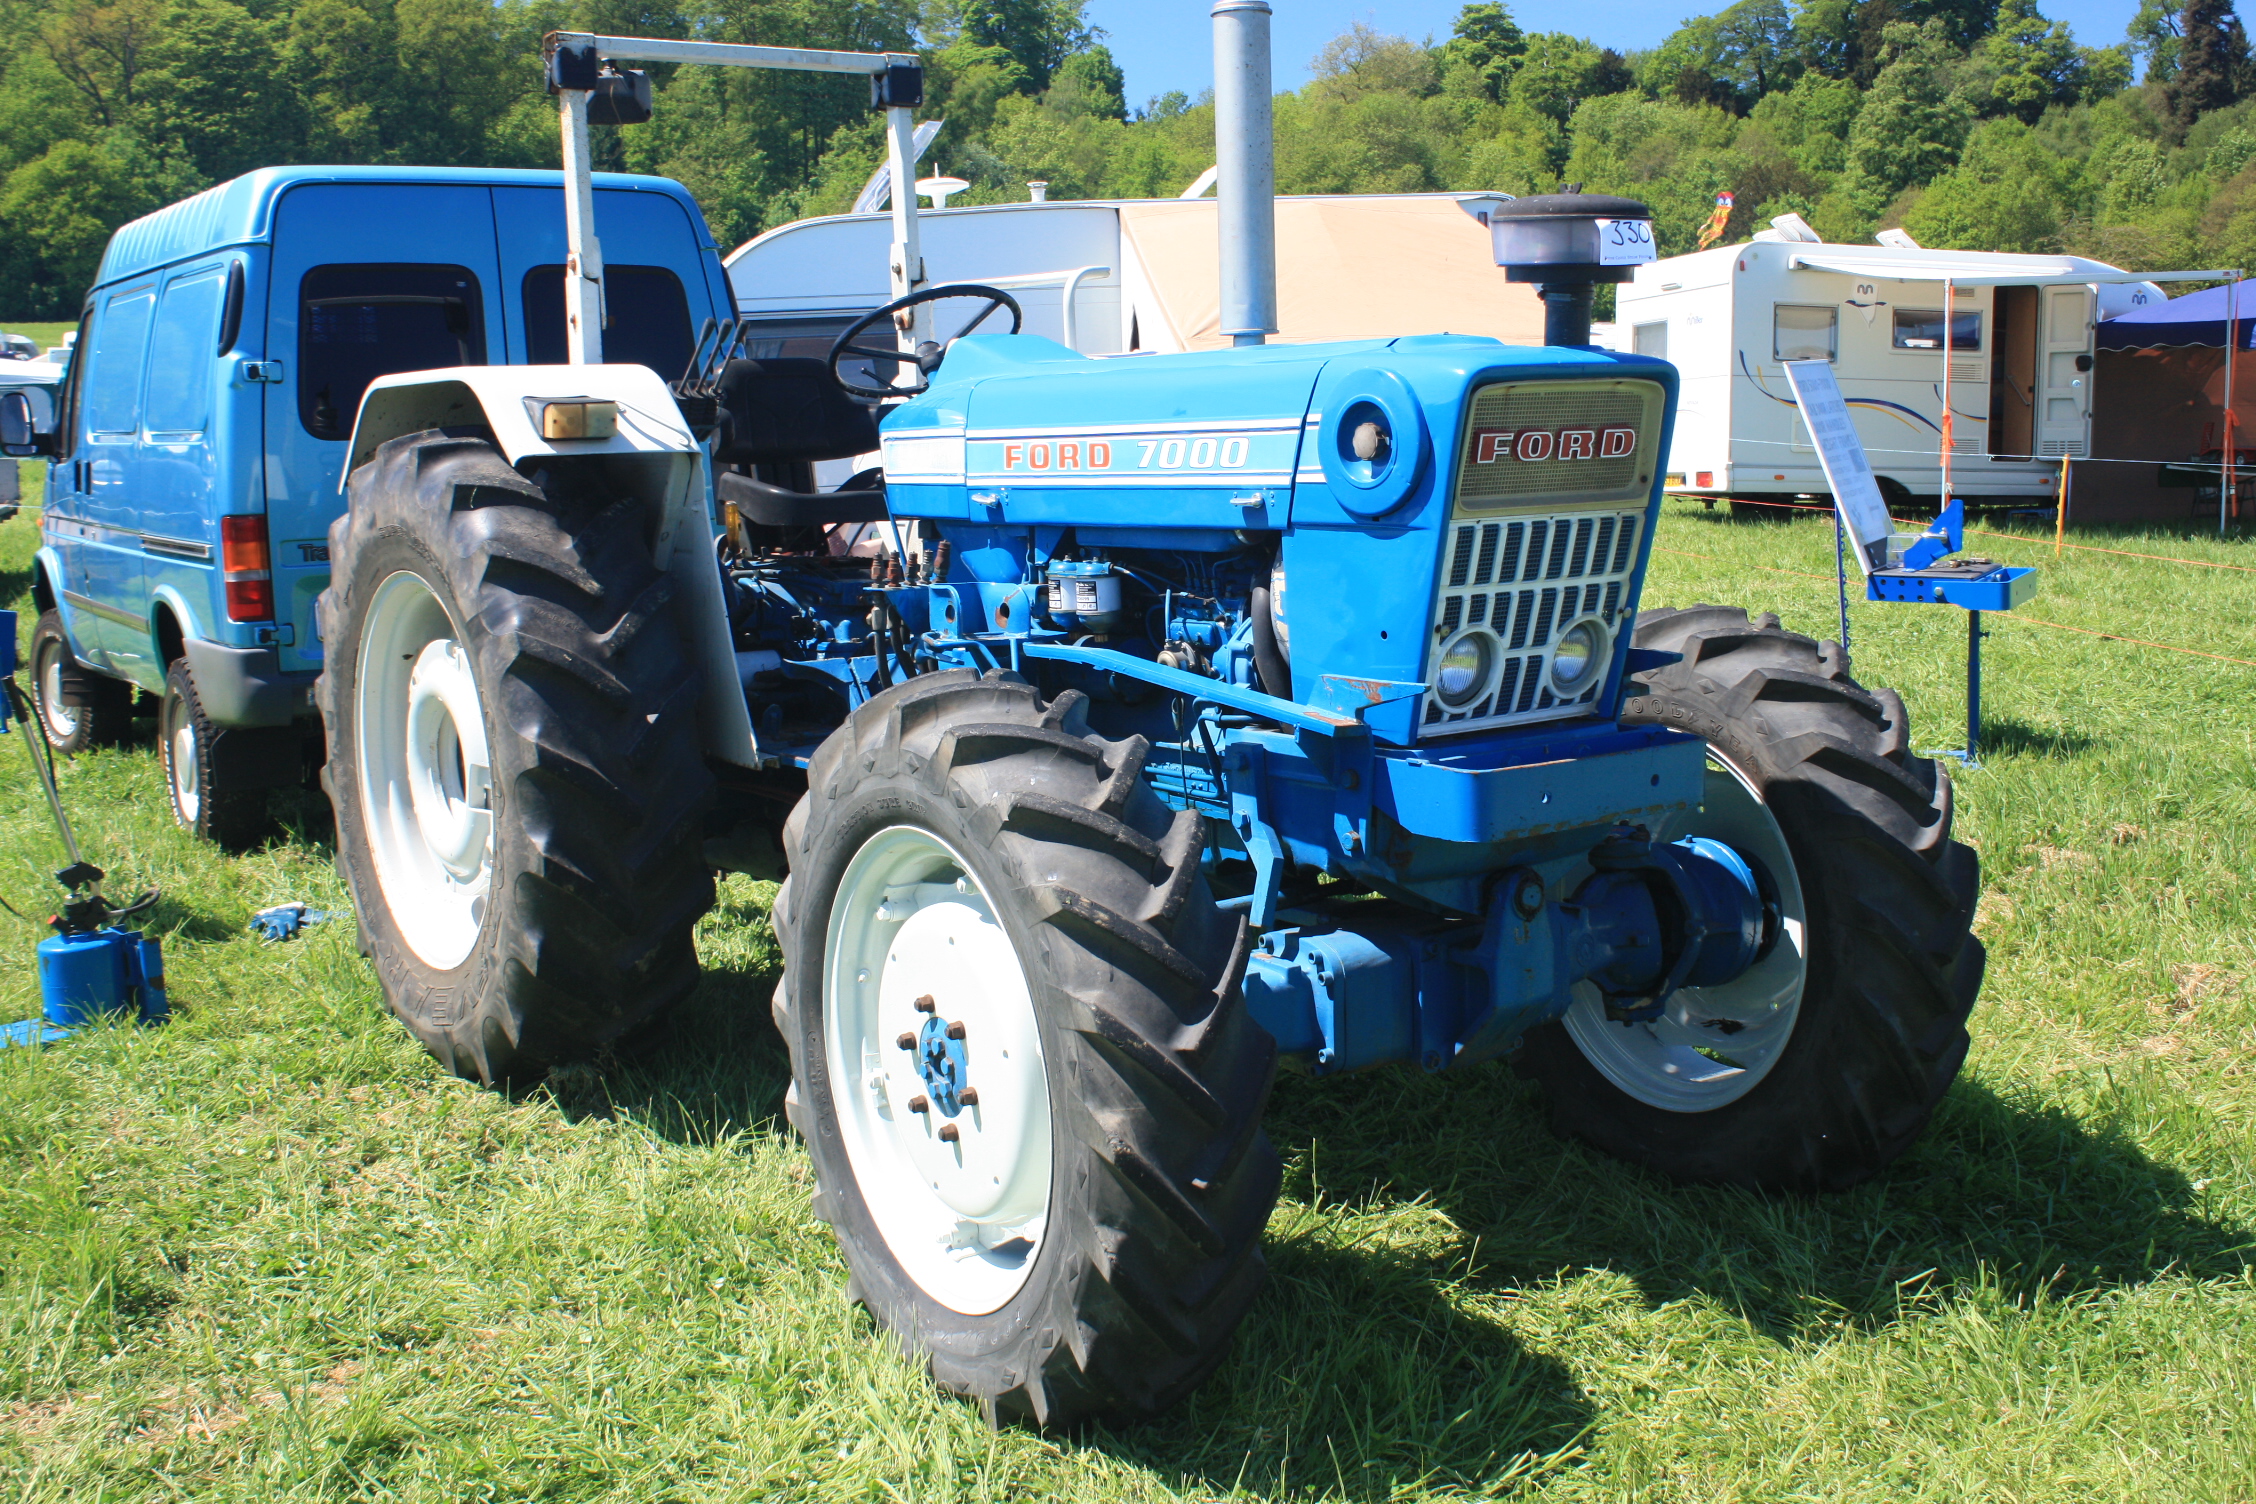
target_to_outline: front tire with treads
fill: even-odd
[[[1665,835],[1717,835],[1758,860],[1768,831],[1787,921],[1770,960],[1704,997],[1689,1015],[1651,1024],[1622,1022],[1585,1010],[1530,1032],[1519,1068],[1543,1086],[1555,1130],[1682,1179],[1794,1191],[1837,1191],[1869,1178],[1905,1151],[1924,1129],[1969,1049],[1965,1024],[1983,978],[1984,946],[1969,932],[1980,883],[1975,852],[1952,839],[1952,784],[1931,760],[1912,754],[1906,708],[1893,690],[1867,691],[1850,678],[1838,646],[1782,630],[1777,616],[1707,605],[1639,614],[1633,646],[1676,657],[1638,675],[1621,720],[1696,733],[1712,747],[1706,802]]]
[[[566,466],[523,476],[483,437],[433,429],[388,441],[350,477],[348,511],[330,527],[332,579],[321,600],[327,664],[316,689],[328,743],[322,778],[335,814],[337,857],[388,1007],[450,1069],[491,1082],[587,1055],[690,992],[699,976],[691,929],[713,900],[712,875],[701,860],[701,818],[713,784],[699,749],[696,681],[675,620],[671,583],[651,557],[644,505],[606,492],[595,473]]]
[[[1279,1186],[1279,1163],[1259,1123],[1275,1064],[1274,1041],[1247,1014],[1238,986],[1249,942],[1244,922],[1216,908],[1200,868],[1201,820],[1167,808],[1139,776],[1149,743],[1090,735],[1075,690],[1045,704],[1017,677],[957,671],[918,678],[873,697],[822,745],[784,837],[791,870],[774,907],[786,964],[774,1011],[793,1058],[788,1114],[808,1143],[817,1175],[816,1214],[832,1224],[852,1276],[850,1291],[950,1391],[980,1400],[990,1418],[1057,1425],[1154,1415],[1188,1392],[1216,1366],[1264,1275],[1259,1239]],[[962,1105],[944,1092],[948,1040],[960,1041]]]

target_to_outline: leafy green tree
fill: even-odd
[[[1470,68],[1491,101],[1502,102],[1509,87],[1511,76],[1527,50],[1528,38],[1499,0],[1482,0],[1463,6],[1443,50],[1448,60]]]
[[[1922,28],[1899,22],[1888,29],[1887,42],[1897,55],[1879,74],[1858,113],[1846,143],[1846,166],[1863,192],[1882,200],[1909,186],[1924,183],[1950,169],[1965,143],[1974,113],[1967,101],[1952,89],[1951,65],[1957,60],[1944,30],[1933,22]]]
[[[32,317],[63,318],[75,316],[109,238],[117,226],[193,192],[202,185],[177,161],[169,162],[124,128],[111,128],[88,140],[64,140],[14,171],[0,187],[0,218],[11,230],[1,257],[12,305]]]
[[[1620,54],[1563,33],[1550,32],[1530,35],[1523,59],[1511,78],[1510,98],[1563,124],[1570,119],[1584,100],[1625,90],[1635,81]]]
[[[2183,11],[2176,69],[2162,86],[2167,113],[2181,138],[2201,112],[2226,106],[2239,97],[2249,64],[2249,50],[2245,31],[2230,0],[2190,0]]]
[[[2126,30],[2126,41],[2134,57],[2145,59],[2147,81],[2161,83],[2175,73],[2181,36],[2178,7],[2169,0],[2144,0]]]
[[[1116,121],[1126,121],[1125,75],[1108,49],[1099,43],[1068,57],[1057,70],[1044,101],[1063,114],[1085,114]]]
[[[2058,250],[2061,230],[2058,164],[2021,121],[2009,118],[1984,122],[1971,133],[1959,163],[1928,185],[1907,214],[1904,227],[1924,244],[1974,250],[2040,252]]]

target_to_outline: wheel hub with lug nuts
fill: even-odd
[[[1022,1285],[1046,1226],[1052,1163],[1047,1075],[1028,980],[1010,939],[966,866],[947,845],[920,828],[898,827],[873,835],[850,864],[834,904],[827,967],[826,1042],[845,1146],[869,1211],[893,1255],[927,1295],[967,1315],[995,1310]],[[979,1053],[980,1085],[971,1084],[973,1049]]]

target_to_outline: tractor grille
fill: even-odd
[[[1547,669],[1560,630],[1579,618],[1595,615],[1606,624],[1610,643],[1624,615],[1645,515],[1642,509],[1453,523],[1445,547],[1425,682],[1439,687],[1443,653],[1462,631],[1485,630],[1491,666],[1483,686],[1453,709],[1435,689],[1424,695],[1421,725],[1426,731],[1477,729],[1558,719],[1580,713],[1604,685],[1602,668],[1573,699],[1559,700],[1549,686]]]

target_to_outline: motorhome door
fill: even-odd
[[[2042,456],[2085,456],[2088,448],[2092,355],[2092,293],[2087,286],[2071,285],[2044,288],[2037,403],[2037,455]]]

